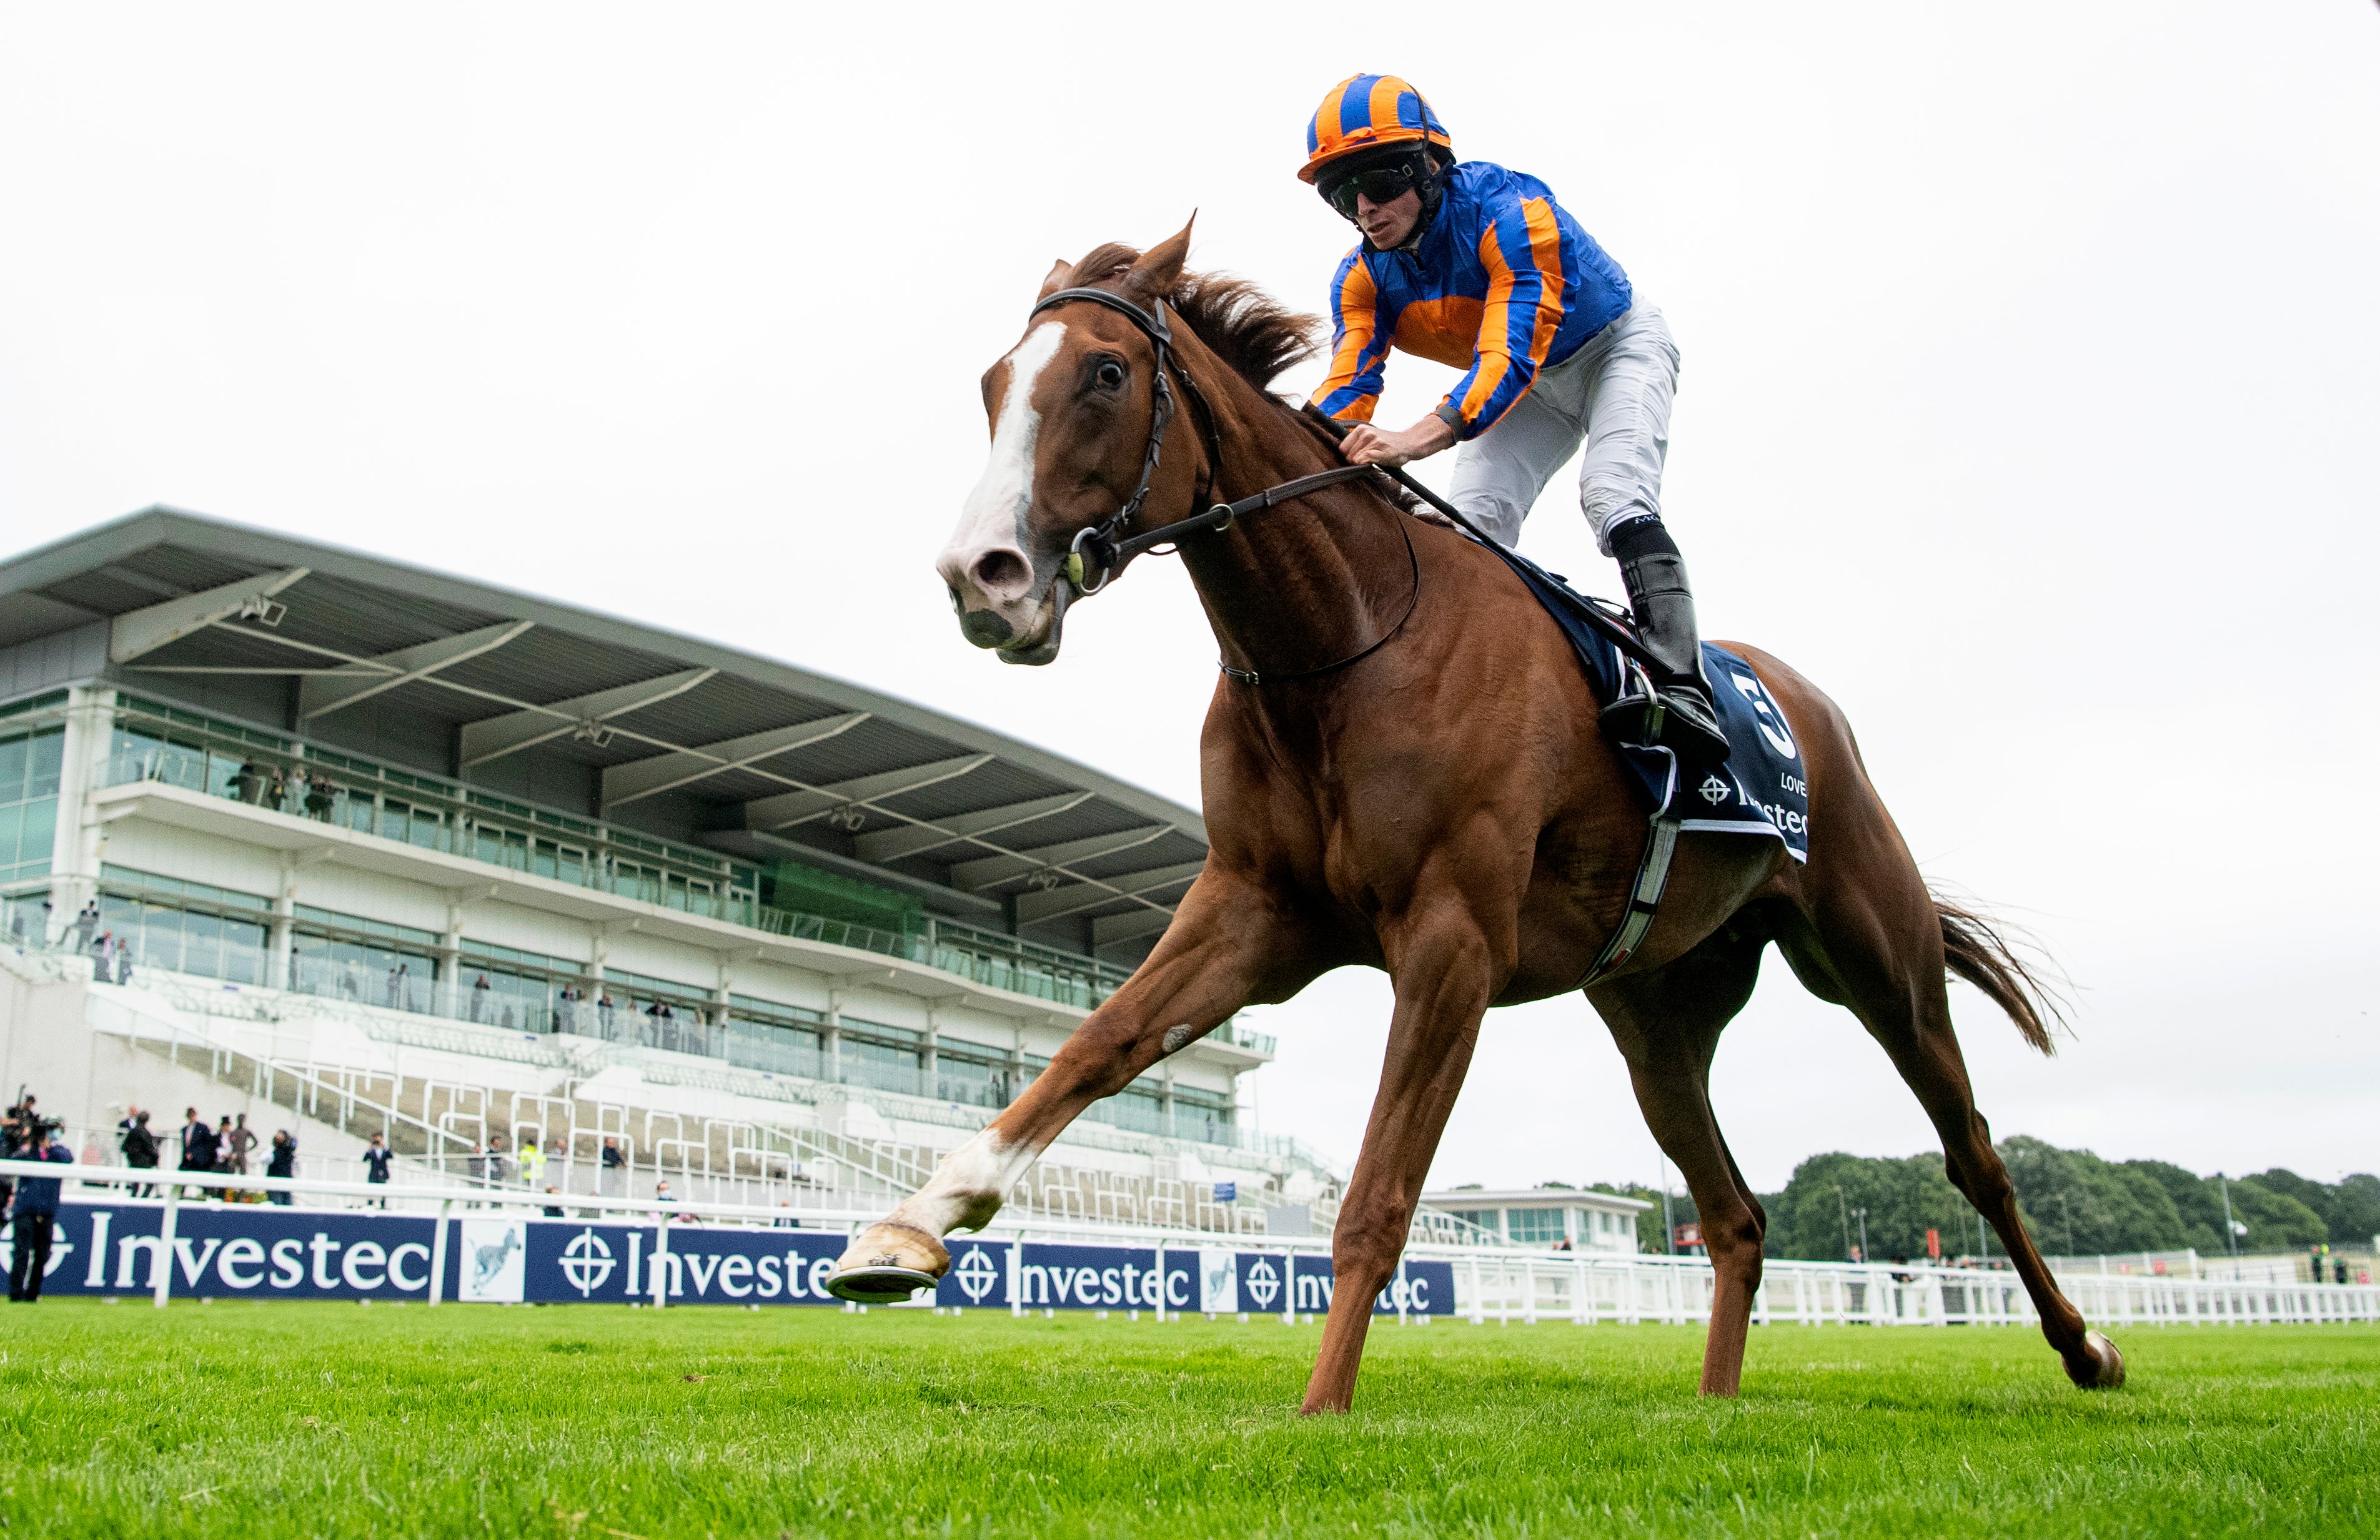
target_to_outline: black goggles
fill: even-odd
[[[1350,220],[1356,218],[1359,196],[1377,205],[1387,203],[1420,187],[1424,176],[1413,159],[1407,159],[1390,164],[1344,172],[1336,176],[1321,177],[1318,186],[1322,197],[1343,217]]]

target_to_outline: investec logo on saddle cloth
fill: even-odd
[[[1712,643],[1702,643],[1704,668],[1731,753],[1727,765],[1694,775],[1693,785],[1680,785],[1675,757],[1667,750],[1626,747],[1621,756],[1636,775],[1657,816],[1674,817],[1682,830],[1779,836],[1795,860],[1807,860],[1809,817],[1806,780],[1797,744],[1781,711],[1746,662]],[[1585,618],[1588,603],[1563,581],[1516,552],[1488,545],[1512,568],[1571,641],[1600,700],[1609,702],[1627,692],[1621,657],[1611,642]]]

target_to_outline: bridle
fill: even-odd
[[[1163,441],[1176,408],[1168,378],[1176,374],[1192,403],[1208,455],[1208,485],[1220,468],[1221,456],[1213,412],[1188,371],[1178,365],[1161,298],[1148,309],[1108,290],[1072,286],[1043,297],[1028,313],[1027,321],[1058,305],[1078,301],[1096,303],[1125,316],[1150,340],[1154,355],[1150,429],[1137,486],[1113,515],[1077,532],[1062,575],[1084,598],[1102,591],[1134,558],[1194,533],[1222,531],[1240,516],[1366,477],[1374,467],[1344,466],[1281,483],[1234,502],[1214,503],[1203,513],[1127,538],[1118,538],[1146,503],[1160,461]],[[1262,673],[1218,664],[1228,677],[1251,685],[1312,677],[1343,669],[1369,655],[1398,635],[1417,607],[1421,585],[1418,560],[1408,530],[1399,519],[1412,570],[1412,597],[1396,624],[1357,652],[1327,665],[1287,673]]]
[[[1185,370],[1180,370],[1173,356],[1172,340],[1162,300],[1155,301],[1153,312],[1112,292],[1090,287],[1069,287],[1052,293],[1033,305],[1027,321],[1056,306],[1077,301],[1097,303],[1125,316],[1149,339],[1154,352],[1151,421],[1137,486],[1114,515],[1078,532],[1071,546],[1064,575],[1081,596],[1099,593],[1134,556],[1160,542],[1152,540],[1121,541],[1116,536],[1137,514],[1150,491],[1176,404],[1168,379],[1179,371],[1184,391],[1193,399],[1212,465],[1220,461],[1212,412]],[[1095,566],[1098,580],[1090,580]]]

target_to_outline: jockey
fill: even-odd
[[[1659,707],[1637,693],[1606,706],[1601,727],[1615,742],[1660,743],[1702,764],[1728,757],[1702,672],[1694,609],[1681,552],[1660,522],[1659,487],[1679,357],[1660,311],[1635,299],[1627,275],[1536,178],[1487,162],[1455,162],[1449,133],[1415,88],[1397,77],[1366,74],[1331,88],[1309,123],[1302,176],[1362,233],[1361,244],[1339,264],[1330,299],[1335,332],[1330,373],[1313,398],[1324,414],[1354,424],[1342,444],[1349,462],[1396,467],[1461,443],[1450,499],[1477,528],[1510,547],[1548,479],[1585,443],[1580,502],[1602,552],[1617,558],[1642,638],[1659,665],[1650,671]],[[1371,425],[1390,346],[1466,371],[1432,413],[1401,432]]]

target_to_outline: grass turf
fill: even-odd
[[[10,1535],[382,1535],[565,1536],[1212,1535],[1899,1534],[2368,1534],[2380,1511],[2380,1328],[2122,1330],[2131,1383],[2119,1393],[2077,1393],[2033,1331],[1755,1328],[1741,1401],[1698,1401],[1699,1330],[1649,1327],[1376,1327],[1353,1416],[1306,1420],[1293,1415],[1319,1328],[870,1312],[381,1307],[290,1303],[110,1306],[69,1298],[0,1312],[0,1534]]]

